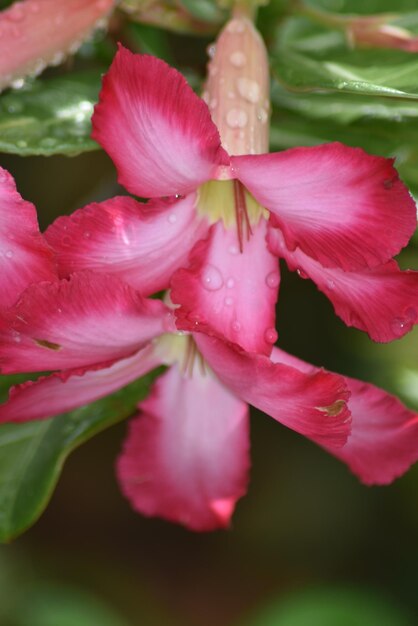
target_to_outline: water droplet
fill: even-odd
[[[164,330],[168,332],[172,332],[175,327],[174,321],[174,317],[172,313],[168,312],[165,316],[163,323]]]
[[[237,246],[233,245],[232,245],[230,246],[229,246],[228,250],[230,254],[235,255],[239,254],[239,248]]]
[[[228,125],[232,128],[242,128],[246,126],[248,119],[247,113],[242,109],[237,108],[233,108],[228,111],[226,116],[226,120]]]
[[[268,112],[266,109],[262,108],[261,107],[258,111],[257,115],[257,119],[263,124],[267,122],[268,120]]]
[[[16,145],[20,148],[26,148],[27,146],[27,142],[24,140],[18,140],[16,143]]]
[[[272,344],[276,342],[278,337],[278,334],[275,328],[268,328],[265,332],[265,341]]]
[[[46,148],[52,148],[56,146],[57,142],[57,140],[51,137],[46,137],[40,141],[40,146]]]
[[[14,330],[13,330],[11,334],[14,342],[19,343],[21,342],[21,336],[19,332]]]
[[[334,280],[330,279],[327,280],[327,285],[328,289],[333,290],[335,288],[335,284]]]
[[[251,103],[257,103],[260,97],[260,88],[259,84],[255,81],[244,77],[242,77],[237,80],[237,88],[240,95],[246,100]]]
[[[90,238],[91,236],[91,235],[90,231],[84,231],[83,236],[85,238]]]
[[[393,186],[394,181],[391,179],[385,179],[383,183],[383,187],[388,190],[390,190]]]
[[[20,113],[23,109],[23,104],[20,102],[16,100],[9,100],[9,102],[7,106],[7,111],[10,113]]]
[[[224,304],[227,306],[232,306],[234,302],[234,299],[231,297],[229,296],[224,299]]]
[[[64,53],[62,52],[56,52],[52,57],[50,61],[49,60],[49,64],[53,66],[57,66],[60,65],[63,61],[65,57]]]
[[[209,103],[209,95],[208,91],[204,91],[201,96],[204,102],[207,104]]]
[[[405,334],[411,330],[413,326],[417,319],[417,314],[416,310],[410,307],[404,312],[404,317],[397,317],[392,320],[391,324],[391,328],[394,334],[399,337]]]
[[[301,269],[299,268],[296,270],[299,277],[303,279],[307,279],[308,277],[308,275]]]
[[[208,46],[206,52],[207,50],[208,57],[212,59],[215,55],[216,51],[216,47],[215,43],[213,43]]]
[[[232,323],[232,329],[236,332],[238,332],[241,328],[241,324],[236,320]]]
[[[17,79],[16,79],[11,82],[11,86],[12,88],[17,90],[23,88],[24,84],[25,86],[25,81],[23,78],[19,78]]]
[[[277,288],[279,286],[280,278],[279,273],[274,271],[269,273],[266,277],[266,282],[267,286],[273,289],[273,288]]]
[[[214,109],[215,109],[218,103],[216,98],[213,98],[211,101],[210,99],[209,108]]]
[[[177,219],[177,217],[175,213],[173,213],[169,215],[168,218],[167,217],[169,223],[172,224],[176,223]]]
[[[229,59],[231,63],[234,67],[240,68],[244,66],[245,65],[247,60],[245,55],[243,52],[239,51],[235,51],[230,55]]]
[[[229,23],[226,30],[232,33],[243,33],[245,29],[245,26],[243,22],[238,19],[232,19]]]
[[[5,252],[5,256],[10,259],[13,257],[13,252],[12,250],[8,250]]]
[[[227,288],[231,289],[232,288],[234,287],[235,283],[234,279],[229,277],[226,283]]]
[[[207,265],[203,270],[201,276],[201,280],[204,287],[208,290],[213,291],[217,290],[221,288],[223,284],[223,280],[221,272],[215,267],[211,265]]]
[[[215,76],[218,72],[218,68],[212,63],[211,63],[208,69],[208,72],[210,76]]]

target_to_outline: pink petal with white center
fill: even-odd
[[[290,149],[280,153],[252,156],[231,157],[231,162],[236,177],[242,181],[260,204],[272,212],[272,223],[282,230],[287,247],[292,251],[298,246],[305,253],[327,267],[339,267],[344,270],[356,270],[382,264],[399,252],[408,242],[416,227],[416,209],[415,204],[393,166],[393,160],[369,155],[359,148],[351,148],[338,143],[332,143],[314,147]]]
[[[275,228],[269,230],[268,240],[270,248],[274,253],[286,259],[289,269],[297,270],[314,281],[318,287],[332,302],[336,313],[346,324],[367,332],[372,339],[379,342],[388,342],[401,337],[411,330],[418,321],[418,271],[401,271],[394,260],[377,267],[354,272],[345,272],[338,268],[325,268],[297,248],[291,253],[287,248],[280,230]]]
[[[0,406],[0,423],[19,422],[48,418],[58,414],[67,412],[110,394],[125,386],[160,365],[160,360],[155,356],[153,347],[149,345],[131,357],[119,360],[109,367],[86,371],[74,370],[39,378],[36,382],[29,381],[14,387],[10,390],[8,401]]]
[[[284,425],[323,445],[339,447],[345,444],[350,431],[350,414],[346,405],[349,395],[344,379],[340,376],[328,373],[322,370],[306,374],[291,366],[274,363],[266,356],[247,353],[218,339],[195,333],[194,338],[200,351],[223,384],[240,398],[266,413]]]
[[[403,405],[397,398],[374,386],[361,381],[346,377],[345,381],[351,393],[348,405],[352,415],[352,431],[345,446],[337,450],[324,444],[325,449],[348,465],[353,473],[357,475],[365,484],[388,484],[401,475],[414,463],[418,460],[418,416]],[[293,366],[306,373],[318,371],[315,367],[275,348],[271,356],[274,361]]]
[[[100,99],[93,116],[93,138],[100,143],[112,158],[118,170],[119,182],[131,192],[141,197],[158,197],[179,194],[185,195],[194,190],[197,186],[215,176],[218,165],[229,165],[229,157],[221,146],[218,130],[211,119],[208,107],[192,90],[182,75],[162,61],[149,55],[135,55],[121,46],[104,80]]]
[[[209,238],[198,243],[192,253],[190,261],[190,269],[181,269],[173,276],[171,296],[173,302],[181,306],[176,309],[177,327],[182,330],[197,331],[216,336],[238,344],[247,351],[269,354],[277,337],[275,326],[275,306],[280,278],[277,260],[268,249],[265,241],[267,224],[264,219],[260,219],[259,223],[252,227],[253,233],[248,241],[244,242],[243,252],[240,252],[236,228],[225,228],[221,220],[212,226]]]
[[[170,279],[175,270],[187,263],[188,256],[195,243],[206,235],[208,228],[207,220],[198,217],[195,208],[195,193],[183,199],[174,201],[151,200],[145,205],[129,197],[118,197],[99,203],[95,203],[77,211],[71,215],[58,218],[48,229],[44,236],[56,253],[59,272],[64,277],[75,271],[86,269],[118,275],[124,281],[146,295],[168,288]]]
[[[247,406],[235,397],[209,372],[203,375],[195,371],[192,378],[182,374],[177,366],[173,366],[155,383],[151,396],[139,406],[143,415],[131,421],[129,433],[117,465],[117,473],[122,491],[136,510],[147,516],[159,516],[181,524],[195,531],[207,531],[228,526],[236,501],[246,492],[249,464],[249,423]]]
[[[6,170],[0,168],[0,272],[1,276],[0,287],[0,309],[5,309],[14,304],[21,292],[31,283],[46,280],[54,281],[57,277],[54,264],[52,252],[44,240],[39,230],[35,208],[32,203],[25,201],[16,190],[16,186],[12,177]]]
[[[0,367],[2,373],[64,369],[102,364],[131,354],[159,335],[174,328],[171,314],[160,300],[146,300],[137,292],[114,276],[84,272],[72,275],[70,279],[52,283],[46,282],[31,286],[24,292],[16,305],[5,313],[0,325]]]
[[[23,0],[0,12],[0,90],[15,80],[28,75],[38,74],[48,65],[56,65],[62,62],[68,54],[74,53],[93,30],[98,22],[108,14],[114,4],[114,0]]]

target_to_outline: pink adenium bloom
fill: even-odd
[[[386,484],[404,472],[418,457],[418,418],[395,398],[373,386],[315,368],[274,347],[271,356],[246,352],[238,346],[203,333],[179,334],[174,324],[172,310],[159,300],[143,298],[139,291],[116,276],[102,271],[80,270],[61,280],[57,275],[52,254],[38,230],[34,206],[20,198],[10,174],[0,169],[0,258],[2,265],[0,332],[0,367],[2,373],[51,370],[53,374],[12,388],[8,402],[0,406],[0,422],[22,422],[54,416],[110,394],[162,364],[170,367],[154,385],[149,398],[139,405],[139,415],[132,420],[127,439],[116,467],[121,488],[135,509],[146,515],[158,515],[198,531],[228,526],[236,501],[246,492],[249,464],[248,402],[323,447],[346,463],[366,483]]]
[[[13,3],[10,7],[0,12],[0,90],[14,83],[16,87],[28,75],[38,75],[46,66],[60,64],[69,54],[73,54],[97,26],[97,24],[107,16],[114,5],[116,0],[22,0]]]
[[[118,197],[77,210],[72,216],[59,218],[48,230],[45,237],[55,251],[61,278],[82,269],[114,273],[145,295],[170,287],[178,330],[199,331],[234,342],[246,350],[269,355],[276,340],[275,307],[280,279],[277,257],[285,258],[290,268],[311,278],[333,303],[337,314],[348,324],[365,331],[376,341],[389,341],[407,333],[418,320],[418,273],[400,271],[392,257],[407,243],[416,226],[416,206],[389,159],[368,155],[364,151],[335,143],[268,154],[268,67],[264,45],[250,22],[244,18],[231,19],[219,37],[209,70],[205,101],[196,96],[181,75],[161,61],[146,55],[135,55],[121,47],[103,83],[100,100],[93,117],[94,137],[115,161],[121,183],[136,196],[152,198],[146,205],[128,197]]]

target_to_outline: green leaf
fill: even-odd
[[[418,118],[418,101],[365,96],[347,93],[331,93],[327,94],[317,93],[291,93],[276,82],[273,81],[271,97],[274,104],[282,108],[299,113],[308,118],[330,120],[344,124],[348,124],[354,121],[375,119],[399,122],[405,120]]]
[[[83,152],[98,149],[98,145],[90,138],[91,130],[91,116],[100,88],[100,74],[96,71],[87,71],[80,73],[73,73],[55,78],[39,79],[27,83],[21,90],[9,91],[0,96],[0,151],[22,155],[42,155],[47,156],[56,154],[73,155]]]
[[[137,403],[145,397],[153,380],[162,371],[159,369],[138,380],[112,395],[69,413],[48,420],[27,422],[22,424],[7,424],[0,426],[0,541],[7,542],[22,532],[36,521],[48,503],[67,457],[75,448],[101,431],[133,414]],[[1,377],[2,388],[11,380],[7,377]]]
[[[412,626],[412,622],[408,618],[398,607],[379,595],[367,590],[316,589],[295,594],[283,602],[279,602],[263,612],[254,620],[250,622],[247,626]]]
[[[279,81],[291,89],[306,91],[336,91],[385,97],[418,99],[418,56],[397,50],[352,50],[348,48],[343,33],[330,31],[312,24],[306,18],[290,18],[281,31],[280,38],[273,55],[273,69]]]

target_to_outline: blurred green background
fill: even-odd
[[[125,433],[125,422],[111,427],[79,448],[70,456],[49,506],[35,526],[11,544],[0,547],[0,626],[371,626],[415,626],[418,622],[418,465],[389,488],[364,488],[343,465],[320,449],[264,415],[252,414],[252,469],[249,493],[238,505],[231,530],[209,534],[194,534],[160,520],[145,519],[133,513],[118,491],[113,466]],[[352,51],[340,32],[327,31],[290,11],[290,4],[281,0],[261,10],[258,22],[268,42],[274,75],[273,92],[272,150],[338,140],[387,156],[396,156],[400,172],[415,194],[418,187],[418,56],[396,51]],[[0,164],[12,173],[22,196],[35,203],[43,229],[59,214],[69,213],[88,202],[108,198],[120,192],[112,163],[102,151],[94,150],[69,157],[58,153],[44,139],[75,139],[70,130],[63,128],[60,135],[38,135],[48,115],[42,107],[32,110],[34,134],[28,148],[17,142],[26,140],[13,134],[23,111],[33,106],[35,94],[74,71],[97,72],[87,88],[97,90],[97,79],[112,56],[116,37],[135,50],[155,52],[181,68],[198,89],[204,75],[205,49],[214,36],[173,32],[118,18],[107,36],[100,34],[83,47],[71,66],[49,70],[39,81],[0,95]],[[332,370],[372,382],[400,395],[409,406],[418,410],[418,330],[390,345],[375,345],[359,331],[345,327],[313,284],[287,272],[284,267],[278,309],[279,345],[293,354]],[[338,13],[402,10],[404,23],[416,30],[415,2],[324,1],[315,5]],[[328,55],[338,63],[374,70],[367,75],[368,89],[358,92],[358,84],[334,88],[325,72]],[[410,79],[395,87],[404,90],[399,98],[369,93],[385,85],[387,62],[402,65]],[[182,3],[211,31],[216,32],[222,19],[209,1]],[[403,267],[418,267],[418,252],[413,242],[400,258]],[[79,132],[79,148],[95,148],[88,143],[88,119]],[[319,74],[302,68],[307,57],[316,62]],[[37,150],[52,156],[29,156]]]

